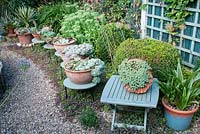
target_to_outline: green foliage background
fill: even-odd
[[[162,73],[160,72],[166,72],[171,73],[172,70],[176,69],[177,61],[178,58],[180,58],[180,56],[177,49],[173,46],[171,44],[155,40],[151,39],[135,39],[137,40],[131,39],[129,39],[121,43],[116,52],[116,54],[114,57],[114,63],[116,67],[126,58],[139,58],[144,60],[148,62],[148,64],[152,67],[153,75],[155,78],[159,78],[159,80],[164,81],[166,80]]]

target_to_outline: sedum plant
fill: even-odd
[[[121,81],[125,84],[128,84],[131,88],[133,90],[137,90],[138,88],[142,88],[146,86],[147,85],[145,84],[150,82],[149,77],[150,79],[150,76],[148,72],[152,68],[146,63],[148,62],[138,59],[125,59],[119,66],[118,72],[120,76]]]
[[[93,78],[92,82],[95,83],[99,83],[101,79],[100,78],[104,71],[104,66],[105,66],[104,62],[99,59],[91,58],[93,59],[86,60],[76,59],[69,62],[65,65],[65,69],[76,71],[78,71],[91,70],[91,74],[93,77]]]
[[[71,57],[82,56],[89,56],[93,53],[94,49],[92,45],[85,43],[84,44],[76,45],[71,45],[66,47],[63,52],[64,52],[67,57]]]
[[[167,101],[172,107],[183,111],[188,109],[195,104],[198,104],[197,98],[200,97],[200,84],[199,86],[200,78],[200,68],[195,71],[192,72],[187,74],[185,77],[183,74],[183,70],[179,60],[176,70],[173,70],[173,74],[171,75],[168,74],[164,72],[168,80],[165,82],[163,82],[159,81],[160,89],[163,93]]]

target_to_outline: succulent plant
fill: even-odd
[[[42,32],[40,30],[35,27],[31,27],[30,29],[31,33],[35,33],[40,34]]]
[[[79,56],[89,56],[93,53],[94,49],[92,45],[84,43],[85,44],[76,45],[72,45],[68,46],[64,49],[63,54],[64,52],[66,56],[70,58],[76,57]]]
[[[65,69],[76,71],[78,71],[91,70],[91,74],[93,77],[93,78],[92,82],[95,83],[99,83],[101,79],[100,78],[104,71],[104,67],[105,65],[103,61],[99,59],[97,59],[91,58],[93,59],[81,60],[82,59],[73,60],[69,62],[65,65]]]
[[[65,45],[69,43],[70,41],[70,39],[66,38],[58,37],[60,38],[55,38],[53,42],[53,44],[58,45]]]
[[[41,33],[42,37],[41,35],[42,40],[49,41],[51,41],[54,36],[55,38],[56,34],[56,33],[52,31],[51,27],[44,27],[41,29]]]
[[[31,33],[31,29],[29,28],[24,27],[20,27],[20,28],[15,29],[16,33],[20,35],[28,33]]]
[[[125,59],[119,66],[118,72],[120,76],[121,81],[125,84],[128,84],[131,88],[133,90],[137,90],[138,88],[142,88],[146,86],[147,85],[145,84],[150,82],[149,77],[150,79],[150,76],[148,72],[152,68],[146,63],[148,62],[138,59]]]

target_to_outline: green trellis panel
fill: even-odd
[[[179,33],[176,38],[177,40],[177,47],[180,51],[183,61],[184,64],[190,67],[193,67],[195,62],[198,57],[200,57],[200,0],[195,0],[195,2],[191,3],[189,8],[185,9],[191,12],[191,16],[186,17],[186,27],[185,29],[181,31],[176,31]],[[174,22],[166,17],[165,12],[166,14],[166,6],[162,0],[143,0],[143,4],[147,4],[147,10],[145,11],[145,15],[143,14],[145,17],[145,29],[144,36],[150,37],[155,39],[160,40],[167,42],[171,41],[171,35],[168,34],[164,26],[168,23],[173,24]]]

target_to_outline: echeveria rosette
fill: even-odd
[[[151,68],[147,63],[147,62],[142,60],[136,59],[128,60],[130,59],[125,59],[119,66],[118,72],[120,76],[121,81],[125,84],[128,84],[131,88],[133,90],[137,90],[138,88],[142,88],[146,86],[147,85],[145,84],[150,82],[149,78],[150,78],[148,71],[152,69]]]

